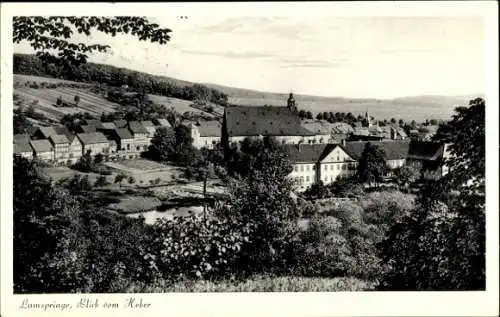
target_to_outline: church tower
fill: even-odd
[[[294,98],[293,93],[290,92],[289,97],[287,101],[287,107],[293,112],[297,112],[297,110],[296,103]]]

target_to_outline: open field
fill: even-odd
[[[274,277],[259,276],[242,281],[235,281],[225,280],[216,282],[203,280],[197,281],[189,281],[181,282],[171,285],[159,283],[155,283],[155,285],[133,285],[124,292],[156,293],[171,292],[328,292],[351,291],[363,291],[372,290],[374,287],[373,283],[350,277],[320,278],[298,277],[289,276],[281,277]]]
[[[48,117],[52,119],[59,120],[66,114],[82,112],[88,112],[97,116],[101,115],[104,112],[111,112],[115,111],[117,104],[108,101],[102,97],[84,89],[61,87],[54,89],[36,89],[23,87],[14,88],[14,93],[18,95],[28,104],[35,100],[38,100],[38,104],[34,108]],[[74,98],[77,94],[81,98],[78,107],[56,107],[56,101],[60,95],[65,102],[73,102]]]
[[[149,160],[141,159],[135,160],[126,160],[118,162],[106,162],[105,165],[116,171],[116,173],[123,173],[134,178],[137,184],[148,184],[158,178],[163,182],[167,182],[176,179],[180,178],[183,172],[180,168],[173,166],[161,164]]]
[[[214,115],[204,111],[191,107],[194,101],[185,100],[169,97],[157,95],[149,94],[148,96],[150,100],[154,103],[162,105],[168,108],[173,108],[176,112],[181,113],[188,112],[199,113],[213,117]]]

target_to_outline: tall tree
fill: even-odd
[[[458,107],[452,120],[445,125],[446,133],[442,134],[444,141],[450,142],[451,158],[445,162],[449,169],[449,173],[437,182],[432,182],[422,189],[419,195],[417,208],[392,227],[387,238],[381,245],[384,262],[389,268],[388,272],[381,282],[381,288],[387,290],[485,290],[485,195],[484,186],[485,172],[485,124],[484,100],[479,98],[470,101],[470,107]]]
[[[375,183],[380,182],[387,171],[386,154],[383,149],[378,146],[368,142],[365,146],[358,163],[358,177],[360,181],[364,182]]]
[[[239,263],[245,271],[261,271],[273,267],[277,268],[285,265],[283,255],[288,249],[291,240],[295,233],[292,229],[295,225],[298,218],[298,211],[291,195],[293,184],[288,175],[292,170],[292,166],[286,154],[281,145],[271,139],[255,141],[251,146],[256,150],[254,154],[255,159],[249,162],[250,172],[240,181],[232,185],[230,190],[231,200],[231,208],[218,211],[220,218],[226,219],[235,224],[235,230],[248,230],[251,234],[249,244],[244,247],[243,255]]]

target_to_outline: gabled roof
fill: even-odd
[[[81,133],[77,134],[78,137],[84,145],[95,144],[105,143],[109,143],[109,142],[105,136],[100,132],[92,132],[90,133]]]
[[[133,134],[142,133],[147,134],[145,133],[149,133],[148,132],[144,126],[143,126],[141,122],[137,121],[130,121],[129,123],[129,127]]]
[[[53,129],[55,128],[51,126],[49,127],[39,127],[39,129],[38,129],[42,134],[45,138],[49,138],[52,134],[53,135],[58,133]]]
[[[344,146],[348,154],[352,157],[358,161],[361,156],[363,151],[367,143],[370,143],[379,147],[386,153],[386,158],[389,160],[403,159],[407,157],[409,149],[410,142],[405,140],[398,140],[394,141],[362,141],[346,142]]]
[[[154,128],[155,126],[152,121],[148,120],[144,120],[146,121],[140,121],[143,127],[148,128]]]
[[[411,142],[408,155],[408,158],[412,159],[427,160],[437,160],[442,158],[444,153],[444,143],[432,142],[414,141],[416,142]]]
[[[265,106],[260,107],[236,106],[235,107],[225,108],[226,129],[229,136],[310,136],[315,134],[301,126],[299,117],[287,107]]]
[[[24,134],[14,134],[13,139],[14,143],[19,142],[29,142],[30,138],[30,135],[26,133]]]
[[[117,120],[113,121],[113,122],[117,129],[118,128],[123,128],[127,126],[127,121],[125,120]]]
[[[83,130],[83,133],[93,133],[97,132],[97,127],[94,125],[81,125],[80,128],[82,132]]]
[[[114,123],[112,122],[105,122],[101,123],[101,128],[99,129],[106,130],[111,130],[116,129],[116,127]]]
[[[66,126],[55,126],[54,129],[55,132],[60,135],[65,135],[67,139],[71,141],[74,137],[74,134],[69,131]]]
[[[51,140],[53,144],[61,144],[70,143],[70,142],[67,137],[63,134],[57,134],[49,137],[49,140]]]
[[[155,122],[156,123],[158,124],[156,125],[167,127],[171,127],[171,126],[167,119],[161,118],[160,119],[156,119]]]
[[[115,130],[117,136],[121,139],[133,139],[133,136],[127,128],[120,128]]]
[[[100,120],[94,119],[86,119],[85,121],[87,125],[91,126],[95,126],[97,129],[102,128],[102,122]]]
[[[329,153],[337,145],[331,144],[287,144],[283,146],[289,158],[293,163],[314,163],[318,162],[325,153]]]
[[[16,154],[24,153],[29,152],[33,152],[33,149],[30,144],[29,140],[27,141],[19,141],[15,143],[14,144],[13,152]]]
[[[200,134],[200,136],[205,137],[212,136],[216,137],[220,137],[221,135],[222,124],[220,122],[216,121],[201,121],[198,126],[198,124],[195,125],[197,128]]]
[[[53,148],[50,142],[46,139],[41,139],[43,140],[31,140],[30,143],[35,153],[38,153],[51,152]]]

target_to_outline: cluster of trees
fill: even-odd
[[[210,102],[224,106],[228,105],[228,96],[220,91],[200,84],[178,83],[171,79],[163,77],[117,67],[106,65],[90,63],[81,64],[77,66],[72,65],[60,66],[45,63],[35,55],[19,54],[14,54],[13,61],[13,73],[20,74],[50,77],[80,82],[87,83],[99,83],[114,87],[128,86],[128,89],[132,91],[141,91],[145,88],[149,93],[164,96],[207,103]]]
[[[184,125],[177,125],[173,130],[168,128],[161,128],[157,130],[152,140],[147,152],[143,153],[145,157],[158,161],[169,161],[180,165],[181,166],[191,166],[200,160],[200,151],[193,147],[189,128]]]

